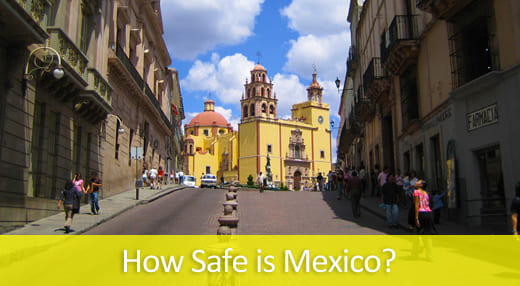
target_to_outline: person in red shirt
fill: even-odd
[[[160,189],[164,176],[164,172],[165,173],[161,165],[158,170],[158,188]]]

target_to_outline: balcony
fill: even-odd
[[[435,18],[440,19],[448,19],[454,15],[458,12],[467,4],[474,0],[416,0],[416,7],[421,10],[432,14]]]
[[[88,79],[88,87],[84,90],[81,91],[74,103],[74,109],[77,114],[81,115],[93,124],[105,119],[107,115],[112,111],[112,88],[106,80],[96,69],[90,68],[87,69]]]
[[[387,75],[381,64],[381,58],[372,58],[368,66],[363,75],[363,93],[372,103],[377,103],[381,97],[387,93],[390,88],[390,80]]]
[[[67,35],[59,28],[52,27],[47,29],[50,36],[49,41],[49,46],[55,49],[60,54],[63,68],[65,69],[65,73],[77,86],[85,88],[88,84],[86,67],[88,63],[88,59]]]
[[[380,46],[381,50],[381,59],[383,64],[383,68],[392,74],[397,75],[401,72],[407,61],[414,60],[418,57],[418,39],[420,34],[418,22],[419,18],[417,15],[396,15],[390,25],[386,34]]]
[[[1,19],[9,19],[6,21],[2,21],[2,37],[5,45],[10,46],[8,42],[22,42],[26,45],[34,43],[44,43],[48,35],[42,27],[45,20],[45,9],[32,9],[33,5],[37,8],[33,2],[37,2],[33,0],[4,0],[0,2]]]
[[[173,126],[168,118],[164,113],[155,95],[139,73],[120,45],[117,44],[115,55],[117,57],[109,57],[109,65],[117,71],[129,84],[133,84],[139,92],[142,95],[149,99],[145,101],[147,102],[158,112],[157,114],[169,130],[173,130]]]
[[[355,118],[359,125],[359,123],[361,123],[369,121],[374,117],[375,113],[375,105],[371,104],[371,100],[363,94],[363,86],[359,86],[358,91],[358,92],[355,97],[355,101],[353,113]]]
[[[359,53],[357,47],[353,45],[353,46],[350,47],[347,62],[347,74],[348,76],[353,77],[355,72],[358,67],[359,63]]]

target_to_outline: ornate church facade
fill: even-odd
[[[312,187],[319,173],[326,174],[332,168],[331,139],[331,131],[329,125],[329,105],[322,101],[323,88],[319,85],[314,72],[312,84],[307,88],[307,101],[293,105],[291,120],[277,118],[278,101],[274,92],[272,80],[268,78],[266,69],[258,63],[251,72],[250,79],[246,80],[244,93],[241,103],[241,120],[237,132],[232,129],[222,116],[213,110],[214,101],[206,101],[204,112],[196,116],[186,127],[186,173],[198,175],[209,171],[219,177],[223,174],[226,181],[237,180],[245,184],[250,175],[254,177],[259,173],[266,173],[266,165],[269,159],[273,185],[285,185],[291,190],[299,190]],[[203,125],[201,118],[210,117]],[[202,125],[206,131],[200,132]]]

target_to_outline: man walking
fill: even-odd
[[[360,211],[360,200],[363,195],[364,192],[362,188],[363,186],[363,182],[358,178],[357,173],[356,171],[353,171],[349,180],[347,184],[347,189],[350,194],[352,203],[352,209],[354,217],[359,217],[361,216]]]
[[[386,182],[382,188],[381,203],[385,204],[387,216],[388,226],[391,228],[398,228],[398,212],[399,194],[398,187],[395,183],[395,176],[392,174],[388,174]]]
[[[263,193],[264,189],[264,177],[262,173],[263,172],[260,172],[256,179],[256,183],[259,185],[260,193]]]

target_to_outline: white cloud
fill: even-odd
[[[289,27],[303,35],[307,35],[311,34],[316,35],[327,35],[340,33],[346,30],[348,11],[347,1],[341,0],[322,0],[318,1],[314,0],[293,0],[290,5],[284,8],[280,11],[282,15],[289,18]]]
[[[238,125],[240,121],[240,117],[233,116],[232,111],[233,113],[232,109],[227,109],[223,107],[217,106],[215,106],[215,111],[223,116],[233,128],[236,132],[238,129]]]
[[[312,65],[316,66],[318,75],[323,78],[335,80],[338,75],[341,79],[345,73],[346,67],[346,61],[348,53],[348,33],[345,32],[337,34],[324,36],[319,36],[309,35],[300,37],[296,40],[291,41],[292,46],[287,55],[288,60],[284,67],[285,71],[295,73],[307,79],[311,78],[312,72]]]
[[[274,76],[273,83],[274,87],[273,88],[276,94],[278,101],[278,111],[277,118],[286,118],[287,116],[291,117],[291,109],[293,104],[303,102],[307,100],[307,93],[306,88],[299,80],[298,76],[291,74],[279,74],[279,73]]]
[[[202,91],[214,93],[223,104],[239,104],[244,90],[245,81],[254,66],[254,62],[250,61],[243,55],[238,53],[231,56],[227,56],[221,59],[215,52],[212,56],[212,62],[204,62],[197,60],[188,73],[187,77],[181,80],[181,86],[188,91]]]
[[[262,5],[265,0],[245,0],[241,1],[231,0],[221,0],[217,1],[211,0],[170,0],[161,2],[161,8],[165,33],[164,37],[172,57],[185,60],[193,59],[198,55],[214,49],[217,45],[232,45],[244,42],[253,32],[255,21],[255,17],[260,14]]]

